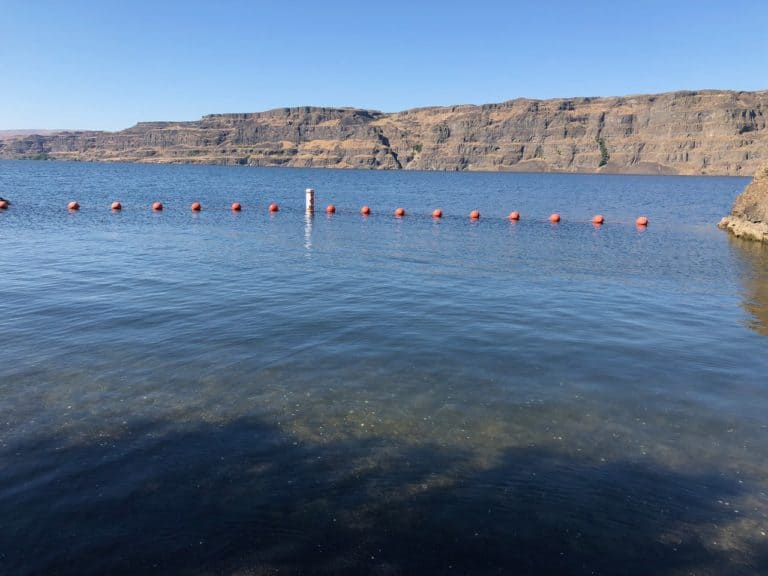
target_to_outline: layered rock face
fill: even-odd
[[[768,162],[768,131],[766,127],[768,91],[752,92],[703,91],[606,98],[580,98],[543,100],[518,99],[499,104],[424,108],[389,114],[359,109],[301,108],[281,109],[260,113],[209,115],[198,121],[141,123],[120,132],[68,132],[0,140],[0,158],[25,158],[168,163],[205,163],[274,166],[440,170],[537,171],[744,175],[753,173],[761,162]]]
[[[721,220],[719,227],[731,231],[735,236],[748,239],[768,242],[768,164],[764,164],[757,172],[752,182],[746,187],[744,191],[735,201],[731,214]]]

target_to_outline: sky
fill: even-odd
[[[519,97],[538,98],[617,95],[703,89],[768,90],[768,0],[656,0],[423,1],[353,2],[349,1],[131,0],[0,0],[0,129],[122,129],[144,120],[194,120],[209,113],[252,112],[291,106],[352,106],[389,112],[424,106],[499,102]]]

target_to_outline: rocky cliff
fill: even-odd
[[[205,163],[274,166],[446,170],[537,171],[752,175],[760,163],[768,161],[768,91],[752,92],[704,91],[603,98],[578,98],[543,100],[518,99],[498,104],[424,108],[389,114],[359,109],[305,108],[280,109],[259,113],[205,115],[200,121],[143,123],[119,132],[67,132],[0,140],[0,158],[22,158],[165,163]]]
[[[748,239],[768,242],[768,164],[764,164],[757,172],[753,180],[736,200],[730,215],[721,220],[719,227],[731,231],[735,236]]]

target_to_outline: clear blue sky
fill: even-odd
[[[598,96],[708,88],[745,90],[768,89],[768,0],[517,1],[369,2],[238,1],[0,0],[0,128],[65,128],[122,129],[142,120],[193,120],[206,113],[255,111],[295,105],[353,106],[393,111],[419,106],[495,102],[520,97]]]

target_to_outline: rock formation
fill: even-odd
[[[735,202],[730,215],[723,218],[719,223],[719,227],[730,231],[737,237],[748,239],[768,242],[768,163],[758,169],[753,180],[738,197]]]
[[[272,166],[442,170],[533,171],[743,175],[753,173],[760,163],[768,161],[768,92],[699,91],[621,97],[539,100],[519,99],[497,104],[421,108],[392,114],[366,110],[303,107],[256,113],[208,115],[195,122],[143,122],[121,132],[65,132],[0,140],[0,158],[50,159],[163,163],[204,163]]]

